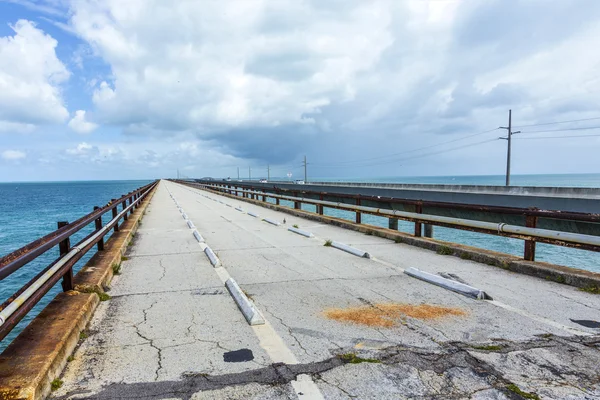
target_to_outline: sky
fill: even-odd
[[[162,178],[179,175],[190,177],[237,177],[267,177],[267,165],[272,176],[302,178],[305,155],[309,178],[363,178],[387,176],[500,175],[506,172],[507,134],[509,108],[515,133],[512,142],[512,173],[519,174],[600,173],[600,0],[177,0],[0,0],[0,181],[35,181]]]

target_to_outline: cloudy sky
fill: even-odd
[[[521,132],[513,140],[513,170],[514,174],[600,172],[600,105],[600,0],[221,0],[0,0],[0,181],[153,178],[175,176],[177,169],[185,176],[237,176],[237,166],[246,177],[250,165],[253,177],[266,177],[269,164],[272,176],[302,175],[302,158],[307,155],[311,177],[347,177],[504,174],[507,142],[498,138],[507,132],[496,128],[507,125],[509,108],[513,110],[513,125]]]

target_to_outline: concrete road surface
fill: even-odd
[[[163,181],[155,194],[122,267],[122,273],[113,280],[110,300],[101,303],[85,338],[64,373],[62,387],[52,394],[52,398],[139,399],[414,399],[514,399],[525,398],[570,399],[600,399],[600,297],[566,286],[355,232],[298,218],[209,192]],[[482,289],[494,300],[476,300],[404,274],[409,266]],[[250,326],[223,283],[233,277],[266,323]],[[371,258],[362,258],[326,245],[330,239],[370,253]],[[206,242],[199,244],[178,208],[178,204]],[[215,269],[203,251],[208,245],[220,262]],[[294,225],[315,235],[308,238],[286,230]],[[264,217],[281,223],[277,226],[264,221]]]

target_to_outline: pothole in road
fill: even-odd
[[[438,306],[437,305],[423,304],[418,305],[404,304],[383,303],[370,306],[366,306],[347,308],[343,309],[337,308],[326,309],[324,312],[325,317],[332,320],[369,326],[390,327],[397,325],[402,317],[409,317],[424,320],[433,320],[451,317],[459,317],[466,316],[467,312],[459,308]]]

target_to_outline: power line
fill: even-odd
[[[394,153],[382,156],[375,157],[363,159],[355,159],[351,161],[342,161],[334,163],[312,163],[313,166],[327,167],[338,166],[344,166],[340,164],[351,164],[365,162],[369,161],[382,159],[415,152],[428,149],[439,146],[456,142],[473,137],[481,135],[498,130],[499,128],[494,128],[492,129],[465,136],[451,140],[431,145],[415,149],[407,150],[402,152]]]
[[[521,132],[524,134],[542,133],[555,132],[576,131],[583,130],[587,130],[600,129],[600,126],[595,126],[593,127],[584,127],[568,128],[551,130],[547,130],[529,131]]]
[[[459,146],[447,149],[406,157],[392,160],[388,160],[376,162],[368,163],[357,164],[353,164],[352,167],[365,167],[395,163],[418,158],[426,157],[462,149],[499,140],[498,138],[493,138],[482,141]],[[335,168],[345,168],[349,166],[343,165],[330,165],[332,166],[319,167],[324,169]]]
[[[530,127],[541,126],[558,124],[576,122],[587,121],[600,119],[600,117],[592,117],[594,118],[589,118],[572,120],[562,121],[550,122],[534,124],[516,126],[513,128],[519,128]]]
[[[518,137],[514,139],[524,140],[528,140],[549,139],[553,139],[568,138],[572,138],[593,137],[600,137],[600,134],[593,134],[589,135],[573,135],[553,136],[532,137]]]

